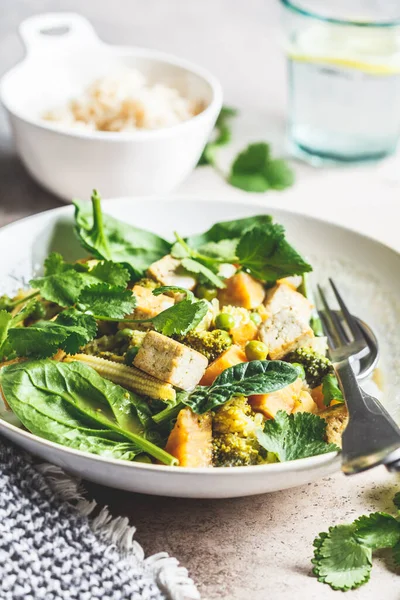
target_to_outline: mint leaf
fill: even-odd
[[[369,581],[372,565],[372,550],[359,542],[355,533],[356,529],[354,525],[340,525],[330,528],[328,533],[322,533],[314,540],[314,558],[312,562],[314,566],[313,572],[318,577],[318,581],[329,584],[332,589],[345,591],[356,588]]]
[[[262,229],[258,227],[252,229],[244,234],[240,240],[236,250],[240,265],[252,275],[257,278],[263,281],[275,281],[281,278],[292,275],[298,275],[312,270],[311,265],[305,261],[297,251],[286,241],[284,228],[278,224],[270,223]]]
[[[294,382],[298,376],[297,371],[291,364],[280,361],[253,361],[246,363],[241,363],[226,369],[219,375],[211,386],[199,386],[188,396],[181,400],[197,414],[203,414],[225,403],[235,396],[245,396],[268,393],[281,389]]]
[[[383,548],[391,548],[400,542],[400,522],[390,515],[382,512],[377,512],[366,516],[362,516],[354,522],[356,529],[355,533],[358,540],[363,544],[373,550]]]
[[[132,292],[116,286],[110,286],[107,284],[101,283],[85,288],[81,293],[78,302],[80,309],[93,315],[97,318],[106,317],[116,319],[123,319],[125,315],[132,313],[136,305],[136,299]]]
[[[290,186],[294,183],[294,173],[284,159],[272,159],[269,145],[263,142],[249,144],[236,158],[231,167],[231,171],[228,178],[228,182],[232,185],[248,192],[264,192],[269,189],[282,190]]]
[[[336,377],[334,374],[327,374],[322,380],[322,391],[324,398],[324,405],[329,406],[332,400],[336,400],[344,402],[344,398]]]
[[[276,455],[277,459],[281,462],[303,458],[331,452],[335,452],[340,450],[335,444],[327,443],[325,439],[326,424],[325,420],[316,415],[309,413],[298,413],[289,415],[284,411],[281,410],[276,413],[275,418],[267,421],[264,426],[264,430],[259,432],[257,436],[260,445],[268,451]]]

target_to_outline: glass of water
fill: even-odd
[[[400,4],[398,0],[365,1],[351,0],[282,0],[285,37],[284,43],[288,66],[289,86],[289,111],[288,128],[290,148],[293,154],[315,164],[330,162],[360,162],[380,159],[394,153],[400,134]]]

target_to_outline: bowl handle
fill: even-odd
[[[44,13],[44,14],[33,16],[23,21],[19,27],[19,32],[27,51],[28,56],[35,54],[46,54],[65,50],[69,50],[74,47],[102,44],[90,22],[79,14],[73,13]]]

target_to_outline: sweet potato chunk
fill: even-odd
[[[243,350],[237,345],[232,345],[214,361],[208,366],[200,382],[200,385],[211,385],[218,376],[227,368],[243,362],[247,362],[246,356]]]
[[[226,288],[219,291],[218,297],[221,306],[230,305],[242,307],[249,309],[257,308],[263,302],[265,295],[265,290],[262,284],[247,273],[239,272],[232,277],[226,280]]]
[[[233,328],[230,332],[234,343],[238,345],[243,347],[249,341],[255,340],[258,335],[258,328],[251,320],[249,322],[242,324],[237,327]]]
[[[198,415],[192,412],[191,408],[185,408],[180,411],[178,415],[177,420],[169,436],[165,450],[179,460],[179,466],[186,467],[207,467],[212,466],[212,418],[210,413],[202,415]]]
[[[308,391],[303,390],[295,401],[295,405],[292,413],[304,412],[317,413],[319,408]]]
[[[254,411],[262,413],[266,418],[274,418],[276,414],[280,409],[290,414],[296,406],[296,402],[300,397],[303,385],[303,380],[299,377],[296,381],[282,389],[268,394],[253,395],[249,397],[249,401]]]

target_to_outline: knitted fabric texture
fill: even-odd
[[[78,482],[65,474],[57,467],[50,465],[35,466],[23,452],[0,439],[0,600],[194,600],[200,598],[199,593],[184,568],[178,566],[177,560],[163,553],[145,559],[143,551],[139,544],[133,540],[134,528],[130,527],[126,518],[111,518],[106,508],[96,512],[97,516],[91,517],[96,508],[96,503],[86,501],[81,494]]]

